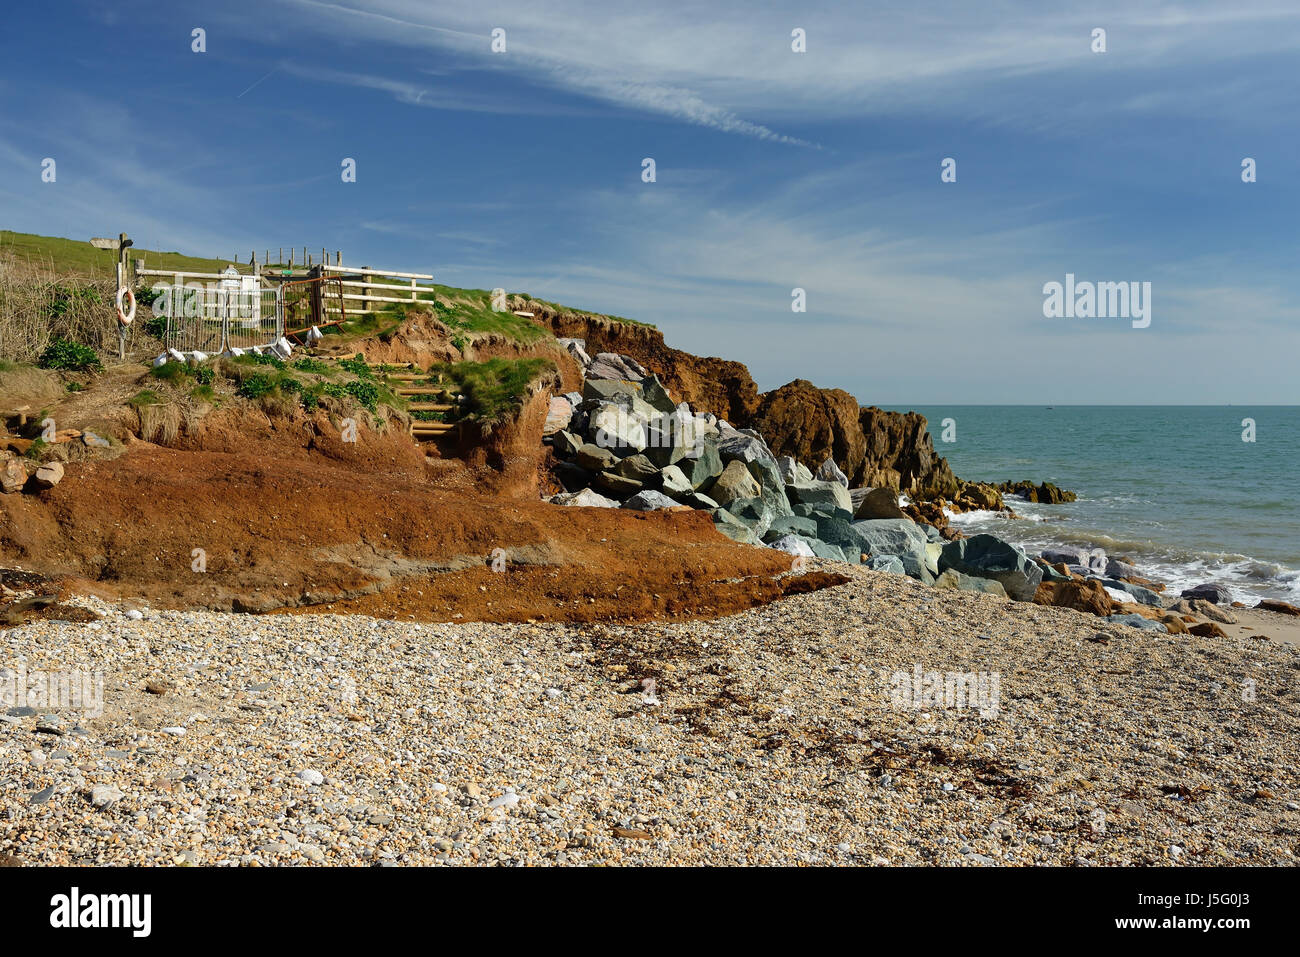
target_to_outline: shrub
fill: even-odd
[[[102,371],[102,364],[94,349],[59,337],[41,353],[37,364],[42,368],[66,371]]]
[[[170,360],[158,366],[153,367],[150,373],[153,377],[175,383],[189,374],[189,369],[183,361]]]
[[[257,374],[244,379],[237,391],[238,396],[249,399],[260,399],[274,390],[277,382],[270,376],[262,374]]]
[[[374,375],[363,357],[351,359],[340,359],[338,363],[339,367],[362,379],[374,379]]]

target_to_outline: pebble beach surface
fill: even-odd
[[[0,668],[103,674],[103,714],[36,707],[0,708],[0,852],[24,864],[243,865],[688,864],[1189,865],[1291,864],[1300,850],[1300,650],[1269,641],[1158,634],[1107,623],[1082,613],[927,587],[906,578],[825,562],[850,581],[721,619],[633,625],[416,624],[349,616],[261,616],[126,608],[79,600],[105,617],[97,622],[34,621],[0,632]],[[979,701],[918,696],[920,679],[929,672],[983,676]]]

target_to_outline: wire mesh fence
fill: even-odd
[[[277,287],[263,287],[258,277],[245,277],[206,284],[194,283],[170,288],[159,310],[159,301],[155,300],[154,313],[166,321],[162,338],[166,347],[182,352],[198,351],[214,355],[232,348],[247,348],[272,344],[284,335],[284,291]]]

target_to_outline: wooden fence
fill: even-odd
[[[386,304],[402,303],[407,304],[430,300],[434,294],[433,275],[378,269],[368,266],[354,267],[337,264],[324,264],[324,273],[336,280],[342,288],[341,302],[326,301],[326,313],[346,309],[347,314],[354,317],[376,309],[386,308]]]

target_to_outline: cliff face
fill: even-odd
[[[946,460],[936,454],[923,415],[859,407],[856,399],[844,390],[819,388],[805,380],[797,380],[761,396],[745,364],[713,357],[700,357],[667,346],[659,330],[603,317],[558,312],[535,301],[518,299],[510,307],[534,312],[534,318],[557,336],[586,339],[588,353],[613,352],[629,355],[660,377],[673,395],[697,408],[714,412],[738,427],[751,427],[761,432],[776,455],[790,455],[815,467],[831,456],[855,486],[888,486],[910,494],[933,488],[951,494],[958,484]]]
[[[846,391],[822,389],[801,378],[762,395],[756,412],[749,425],[763,434],[774,454],[792,456],[815,470],[830,456],[854,484],[860,485],[867,467],[867,438],[859,427],[859,407],[856,399]]]
[[[758,388],[744,364],[715,357],[700,357],[667,346],[660,331],[647,326],[614,321],[605,317],[566,313],[558,314],[531,300],[523,304],[556,336],[585,339],[587,353],[614,352],[631,356],[652,372],[656,373],[674,396],[690,403],[693,407],[711,411],[738,426],[748,422],[758,404]]]

